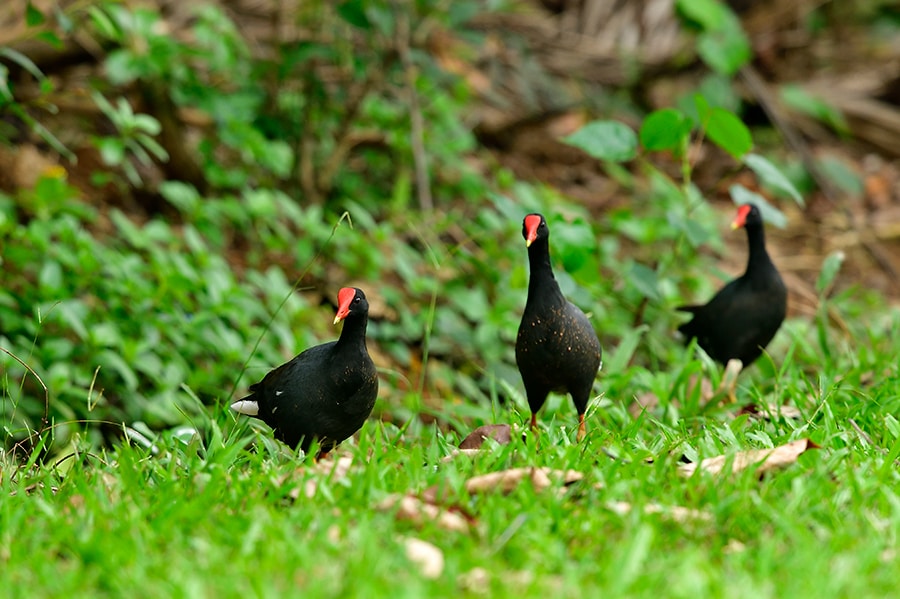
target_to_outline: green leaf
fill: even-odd
[[[337,8],[338,15],[347,23],[355,27],[366,30],[370,30],[372,25],[364,10],[364,4],[363,0],[349,0],[340,4]]]
[[[781,228],[785,228],[787,224],[787,218],[782,212],[773,206],[762,196],[749,190],[741,185],[736,184],[729,187],[729,192],[735,204],[740,206],[748,203],[756,205],[760,212],[764,221],[768,222],[777,227]]]
[[[643,336],[650,328],[646,323],[636,328],[629,327],[614,349],[608,355],[604,355],[604,371],[615,373],[623,372],[627,367]]]
[[[740,161],[745,154],[752,148],[753,143],[750,131],[738,117],[732,113],[721,108],[712,108],[705,120],[706,134],[714,143]]]
[[[100,152],[101,158],[104,164],[108,166],[116,166],[122,163],[125,158],[125,145],[123,141],[117,138],[108,137],[95,140],[95,144]]]
[[[638,140],[633,130],[625,124],[615,121],[594,121],[586,125],[571,135],[564,137],[562,141],[583,150],[594,158],[615,162],[623,162],[633,159],[637,154]]]
[[[38,66],[29,58],[20,52],[8,47],[0,47],[0,56],[4,57],[17,64],[32,75],[36,80],[41,81],[45,79],[45,76]]]
[[[716,0],[676,0],[676,6],[677,12],[685,18],[697,24],[705,30],[711,30],[719,28],[730,16],[726,7],[721,3]]]
[[[681,153],[687,141],[692,125],[691,121],[680,111],[672,108],[667,108],[653,112],[647,116],[642,124],[639,134],[641,145],[649,151],[658,151],[671,150],[677,154]]]
[[[160,194],[171,204],[184,214],[192,215],[196,212],[200,204],[200,198],[196,188],[192,185],[177,181],[165,181],[160,184],[159,189]]]
[[[629,278],[632,285],[645,296],[651,299],[660,299],[658,275],[656,271],[640,263],[634,262],[629,269]]]
[[[845,252],[838,250],[829,254],[823,262],[819,276],[816,283],[816,289],[819,294],[823,294],[825,290],[831,286],[845,259]]]
[[[765,158],[757,154],[749,154],[744,157],[744,163],[753,170],[760,179],[766,186],[790,196],[799,206],[804,206],[805,202],[802,196],[790,180],[773,164]]]
[[[731,76],[752,59],[752,52],[749,41],[740,26],[736,25],[735,27],[706,31],[697,38],[697,51],[702,60],[715,72]]]
[[[38,9],[29,1],[26,5],[26,10],[25,17],[27,26],[32,27],[40,25],[44,23],[46,19],[42,12]]]
[[[161,129],[161,126],[158,120],[152,116],[147,114],[138,114],[134,116],[134,127],[137,129],[154,136],[160,133]]]
[[[58,262],[54,260],[49,260],[43,264],[39,276],[39,285],[43,291],[53,293],[59,291],[63,285],[63,272],[62,268]]]
[[[169,157],[168,153],[156,140],[149,136],[144,134],[139,134],[135,137],[137,141],[158,160],[163,162],[168,161]]]
[[[131,367],[119,354],[112,350],[106,349],[97,354],[96,359],[105,371],[112,371],[118,374],[121,378],[127,390],[133,391],[138,388],[139,381],[137,376]]]
[[[54,15],[57,23],[62,32],[68,34],[72,32],[74,28],[74,23],[71,17],[62,9],[57,5],[54,9]]]
[[[853,196],[862,196],[865,190],[863,181],[854,169],[842,160],[833,156],[825,156],[817,161],[822,171],[834,184],[847,193]]]
[[[790,108],[820,121],[839,133],[848,135],[849,127],[842,113],[820,97],[812,94],[796,84],[790,84],[780,87],[780,98]]]
[[[43,31],[36,35],[36,38],[45,42],[49,45],[56,49],[62,49],[63,45],[62,41],[57,34],[51,31]]]
[[[88,11],[94,26],[101,37],[114,41],[121,41],[122,36],[120,29],[107,13],[95,6],[89,6]]]

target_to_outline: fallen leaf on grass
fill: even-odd
[[[799,409],[793,406],[783,405],[768,404],[764,407],[754,404],[749,404],[740,409],[739,414],[747,414],[760,419],[770,420],[776,417],[780,417],[788,419],[801,419],[802,415]]]
[[[648,514],[659,514],[670,517],[673,521],[681,523],[692,521],[710,521],[712,517],[708,513],[680,506],[666,506],[654,503],[644,505],[643,513]],[[610,501],[605,506],[611,511],[620,515],[625,515],[631,512],[633,508],[632,504],[621,501]]]
[[[500,445],[505,445],[510,443],[511,439],[511,426],[508,424],[499,424],[497,425],[484,425],[477,428],[460,442],[459,447],[460,450],[465,450],[480,449],[484,443],[486,439],[490,438]]]
[[[752,466],[756,466],[756,474],[760,476],[769,471],[785,467],[796,462],[799,456],[808,450],[820,448],[815,443],[808,439],[800,439],[775,448],[743,451],[733,455],[723,455],[705,459],[698,463],[679,464],[679,473],[685,476],[691,476],[698,468],[712,474],[719,474],[730,461],[732,472],[738,472]]]
[[[469,522],[461,515],[422,500],[412,495],[391,494],[376,505],[376,509],[383,511],[396,510],[397,519],[410,521],[417,525],[421,525],[428,521],[433,521],[440,528],[457,532],[469,532]]]
[[[432,544],[417,538],[411,537],[405,539],[405,543],[406,555],[408,559],[418,565],[423,576],[430,579],[438,579],[444,570],[444,557],[442,552],[439,548]]]
[[[492,491],[499,491],[503,493],[509,493],[517,487],[522,480],[529,479],[536,491],[540,492],[554,484],[554,479],[564,485],[568,485],[584,478],[583,473],[573,470],[556,470],[545,467],[528,467],[526,468],[515,468],[473,477],[466,482],[466,489],[470,494],[474,494]]]

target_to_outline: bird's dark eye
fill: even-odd
[[[357,297],[355,298],[354,299],[354,303],[359,303],[361,300],[361,298]]]

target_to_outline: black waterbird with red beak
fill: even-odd
[[[601,364],[601,348],[597,335],[583,312],[563,296],[552,270],[549,252],[549,229],[543,215],[534,213],[524,217],[522,233],[528,250],[530,273],[527,300],[516,340],[516,362],[521,375],[532,414],[531,423],[532,429],[536,429],[536,416],[551,391],[571,394],[579,418],[578,441],[585,436],[584,418],[594,381]]]
[[[306,452],[316,438],[320,443],[320,459],[337,445],[359,430],[373,409],[378,390],[377,372],[366,348],[366,331],[369,305],[362,289],[346,287],[338,292],[338,307],[334,323],[345,322],[339,339],[307,349],[288,362],[272,370],[259,382],[249,387],[250,394],[230,406],[237,412],[259,418],[274,429],[275,436],[292,448],[299,446]]]
[[[781,277],[766,251],[762,216],[758,208],[751,204],[740,205],[731,229],[745,228],[748,239],[749,254],[745,273],[727,284],[706,304],[701,306],[682,306],[677,309],[693,314],[693,319],[678,328],[688,340],[696,338],[699,346],[716,361],[725,364],[732,359],[739,359],[745,368],[756,360],[774,336],[785,318],[787,306],[787,291]]]

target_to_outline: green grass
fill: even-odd
[[[735,417],[733,406],[711,410],[692,403],[685,374],[711,368],[686,353],[682,362],[658,373],[635,367],[601,377],[596,388],[605,392],[589,413],[589,436],[583,444],[574,444],[574,413],[568,399],[548,402],[538,443],[531,438],[442,462],[466,431],[446,433],[416,422],[404,431],[372,420],[336,454],[354,458],[347,476],[333,476],[292,455],[263,428],[219,410],[197,425],[204,433],[192,439],[172,432],[156,436],[153,448],[125,444],[96,454],[79,453],[56,465],[16,466],[8,457],[2,467],[0,514],[0,586],[7,596],[245,597],[250,596],[463,596],[880,597],[894,594],[900,574],[897,541],[900,531],[900,384],[893,341],[900,327],[898,314],[886,312],[846,340],[828,332],[829,354],[818,346],[813,328],[791,321],[772,350],[787,358],[777,371],[763,363],[740,377],[739,399],[797,406],[801,419]],[[804,453],[795,464],[759,478],[750,470],[732,474],[679,476],[680,457],[701,458],[775,445],[806,437],[822,447]],[[430,520],[419,526],[376,507],[390,494],[419,493],[437,484],[445,505],[464,509],[474,519],[470,532],[448,532]],[[510,493],[467,494],[464,483],[472,476],[513,467],[536,465],[581,471],[585,479],[566,488],[537,492],[527,481]],[[438,579],[427,579],[405,555],[404,538],[427,540],[442,550],[446,564]],[[634,420],[624,408],[643,389],[672,391],[656,408]],[[482,407],[480,421],[523,423],[526,415],[514,405]],[[703,517],[683,520],[645,510],[651,504],[697,510]],[[310,479],[318,482],[315,497],[307,498],[302,490]],[[610,506],[625,501],[634,508],[623,514]]]

